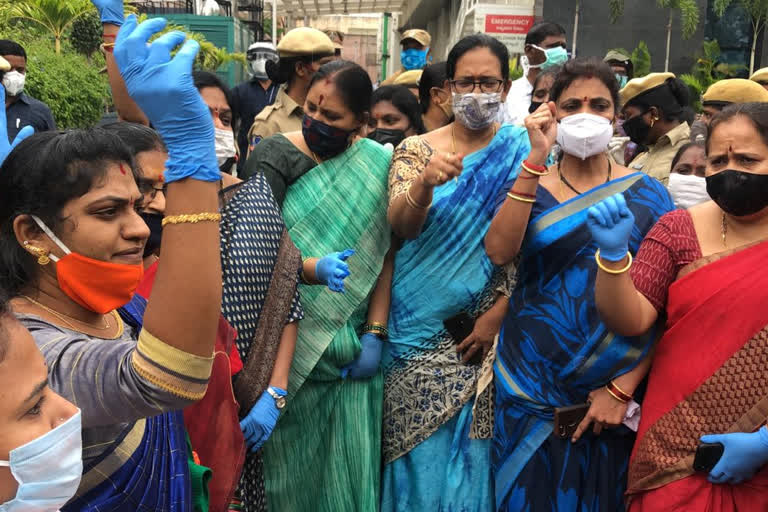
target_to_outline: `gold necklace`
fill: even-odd
[[[452,154],[457,154],[456,143],[454,127],[455,125],[453,122],[451,125],[452,148]],[[493,127],[493,132],[489,142],[494,138],[497,132],[496,124],[494,122]]]
[[[89,327],[90,328],[98,330],[107,330],[111,327],[107,317],[102,317],[106,326],[102,327],[97,327],[75,318],[58,312],[50,308],[26,295],[20,295],[22,297],[46,311],[60,319],[75,331],[82,332],[66,319],[69,319],[78,322]],[[113,310],[112,314],[114,314]]]
[[[315,153],[311,150],[310,149],[310,154],[311,152],[313,158],[316,163],[316,164],[320,165],[321,162],[319,160]]]

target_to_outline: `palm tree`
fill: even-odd
[[[755,63],[755,56],[757,41],[760,34],[765,28],[768,17],[768,0],[738,0],[738,2],[750,16],[753,30],[753,34],[750,57],[750,74],[754,73]],[[718,17],[722,17],[728,7],[732,4],[734,0],[715,0],[714,5],[714,10]]]
[[[656,0],[656,3],[660,8],[669,9],[669,14],[667,26],[667,35],[665,65],[664,71],[669,71],[669,58],[670,54],[672,26],[675,12],[679,11],[682,23],[682,35],[684,39],[690,38],[695,32],[698,26],[699,18],[699,8],[696,0]],[[609,0],[609,6],[611,14],[612,22],[616,22],[618,18],[623,15],[624,7],[624,0]],[[721,2],[730,0],[715,0]]]
[[[55,42],[55,50],[58,55],[61,50],[61,40],[65,32],[75,20],[94,9],[89,0],[4,0],[0,5],[0,9],[4,18],[26,20],[40,25],[53,35]]]

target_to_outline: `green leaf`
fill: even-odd
[[[631,60],[633,64],[635,77],[643,77],[651,72],[651,55],[646,43],[644,41],[640,41],[637,47],[632,51]]]
[[[609,0],[609,5],[611,21],[612,23],[616,23],[619,18],[623,16],[624,8],[624,0]]]

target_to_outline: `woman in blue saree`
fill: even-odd
[[[528,152],[527,138],[522,128],[496,125],[493,120],[508,86],[507,51],[503,45],[486,35],[466,37],[451,50],[447,64],[455,99],[456,122],[423,136],[407,138],[396,150],[390,172],[390,200],[389,217],[396,233],[406,239],[396,256],[389,324],[389,338],[384,355],[385,379],[382,452],[384,460],[382,511],[438,510],[491,510],[490,440],[492,423],[492,345],[507,308],[510,285],[506,270],[491,263],[484,250],[483,238],[491,222],[496,195]],[[444,321],[462,313],[474,320],[474,327],[462,334],[445,330]],[[470,112],[463,105],[476,97],[491,100]]]
[[[518,178],[503,188],[501,206],[486,237],[486,250],[494,263],[503,264],[519,257],[518,281],[501,332],[495,365],[496,403],[492,456],[497,511],[624,511],[623,493],[626,488],[627,465],[635,433],[621,422],[631,423],[630,399],[647,368],[653,332],[641,338],[619,337],[608,331],[598,316],[592,291],[597,269],[594,241],[584,223],[588,208],[606,197],[622,192],[636,220],[629,247],[633,253],[660,216],[674,208],[664,187],[658,181],[610,162],[605,152],[619,103],[618,87],[609,67],[597,60],[577,59],[567,63],[552,87],[550,100],[525,120],[532,148]],[[554,432],[554,409],[590,402],[585,420],[570,422],[575,429]],[[543,165],[555,138],[565,154],[559,163],[547,169]]]

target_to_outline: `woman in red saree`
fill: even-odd
[[[623,245],[629,234],[631,214],[619,198],[611,197],[591,209],[588,224],[600,247],[596,300],[603,321],[618,335],[638,335],[666,316],[666,332],[657,345],[648,382],[637,439],[630,462],[628,494],[630,512],[667,511],[768,511],[768,355],[768,138],[768,104],[754,103],[730,106],[712,122],[707,143],[707,188],[712,200],[686,211],[678,210],[665,215],[647,235],[633,264]],[[724,453],[708,473],[693,470],[693,459],[701,443],[721,443]]]

